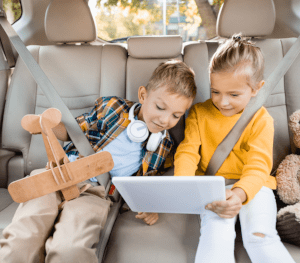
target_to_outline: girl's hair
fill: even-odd
[[[231,39],[227,40],[222,44],[219,47],[213,56],[210,62],[209,69],[209,74],[216,73],[220,73],[224,72],[229,73],[234,73],[235,75],[242,74],[246,75],[249,86],[253,89],[255,89],[258,83],[263,80],[264,66],[264,59],[261,51],[259,47],[255,46],[255,43],[243,38],[241,34],[234,34]]]
[[[196,95],[196,86],[194,77],[195,77],[194,71],[183,62],[178,60],[170,60],[160,64],[155,70],[152,75],[146,87],[146,91],[155,90],[162,87],[167,87],[167,90],[172,93],[176,93],[185,97],[194,99]]]

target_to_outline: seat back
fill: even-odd
[[[75,117],[91,110],[96,99],[101,96],[125,96],[125,70],[127,55],[126,49],[117,45],[91,45],[87,43],[96,39],[95,25],[86,2],[80,0],[64,1],[55,0],[50,3],[46,13],[45,24],[46,33],[49,40],[56,44],[51,46],[30,46],[29,49],[34,57],[48,77],[67,106]],[[47,99],[35,82],[22,60],[18,59],[9,90],[5,108],[2,147],[20,152],[21,155],[12,158],[8,165],[8,177],[7,184],[28,174],[34,169],[45,167],[47,160],[46,153],[41,135],[31,135],[21,127],[21,120],[25,114],[40,114],[51,106]],[[69,6],[77,6],[70,11]],[[81,16],[80,23],[77,18]]]
[[[128,39],[128,57],[126,71],[126,99],[138,102],[138,90],[140,86],[146,86],[155,68],[162,62],[173,59],[183,60],[182,53],[182,38],[179,36],[153,36],[149,37],[132,37]],[[183,118],[178,123],[170,132],[176,143],[179,143],[183,137]]]
[[[126,98],[133,101],[138,101],[138,88],[141,86],[146,86],[152,74],[155,69],[160,63],[168,60],[173,59],[183,60],[181,52],[182,50],[182,38],[179,36],[169,36],[157,37],[153,36],[151,37],[132,37],[128,39],[128,58],[126,72]]]

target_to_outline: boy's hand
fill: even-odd
[[[247,198],[246,193],[240,188],[235,188],[231,190],[229,189],[226,190],[226,201],[216,201],[211,203],[207,205],[206,206],[205,208],[214,212],[220,216],[222,218],[232,218],[236,216],[239,212],[242,206],[242,204]]]
[[[138,215],[135,216],[136,218],[141,219],[146,223],[149,225],[151,225],[155,224],[158,219],[159,218],[157,213],[152,213],[138,212]]]

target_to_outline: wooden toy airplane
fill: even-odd
[[[55,127],[61,122],[61,112],[53,107],[45,111],[40,115],[27,115],[23,117],[21,124],[23,128],[33,134],[42,134],[48,159],[48,163],[45,171],[13,182],[8,186],[8,190],[13,200],[18,203],[22,203],[35,198],[60,190],[67,201],[75,198],[80,195],[80,190],[76,184],[109,171],[113,168],[114,164],[110,153],[105,151],[94,154],[87,157],[81,158],[71,163],[52,130]]]

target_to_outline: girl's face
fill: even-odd
[[[233,73],[219,72],[221,73],[213,73],[210,75],[211,85],[211,96],[213,104],[217,107],[222,114],[229,117],[234,115],[242,111],[246,106],[252,97],[256,96],[259,90],[263,85],[265,81],[261,81],[257,86],[255,90],[250,87],[247,81],[246,76],[241,74],[237,75]]]

